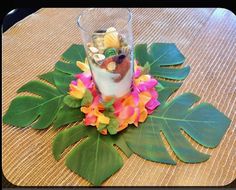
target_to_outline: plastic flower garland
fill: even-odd
[[[81,106],[81,110],[85,115],[83,122],[86,126],[96,126],[97,130],[106,135],[108,132],[105,126],[112,125],[117,131],[109,131],[111,134],[124,129],[130,124],[134,124],[137,128],[140,122],[144,122],[149,114],[151,114],[161,103],[157,100],[158,94],[155,88],[158,83],[158,81],[146,73],[144,67],[138,66],[136,61],[135,64],[135,71],[133,76],[133,80],[131,92],[123,97],[122,98],[112,99],[108,101],[103,101],[101,96],[96,89],[95,84],[92,79],[92,76],[90,72],[87,59],[86,59],[84,63],[79,61],[77,62],[77,66],[84,72],[76,75],[76,80],[72,81],[70,85],[70,89],[69,94],[76,99],[81,99],[85,97],[86,91],[92,95],[92,99],[86,106]]]

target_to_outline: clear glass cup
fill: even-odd
[[[119,98],[129,93],[131,89],[133,72],[134,72],[133,51],[132,20],[132,16],[130,10],[126,8],[90,8],[82,12],[78,19],[78,23],[81,35],[86,52],[91,72],[96,85],[97,89],[101,94],[104,99],[112,97]]]

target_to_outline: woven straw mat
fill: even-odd
[[[231,119],[232,123],[217,148],[213,149],[205,148],[187,137],[192,144],[197,150],[212,155],[208,161],[198,164],[186,164],[177,159],[167,143],[165,142],[167,148],[177,165],[175,166],[147,161],[134,154],[129,159],[121,153],[124,160],[124,166],[116,173],[102,184],[106,186],[219,186],[228,184],[234,180],[236,175],[236,134],[235,130],[236,124],[235,112],[236,108],[235,78],[236,74],[236,18],[233,13],[225,9],[217,8],[197,8],[179,9],[149,8],[143,9],[137,8],[131,10],[133,14],[133,27],[134,43],[169,42],[176,44],[186,58],[185,65],[191,65],[191,72],[180,89],[171,98],[186,92],[192,92],[202,97],[200,102],[209,102]],[[76,20],[83,9],[79,8],[46,8],[40,10],[17,23],[3,34],[3,114],[5,113],[11,102],[17,94],[17,89],[31,80],[36,80],[38,75],[52,71],[56,62],[60,59],[60,55],[73,43],[82,43]],[[91,185],[87,181],[69,170],[64,164],[66,154],[70,151],[67,149],[62,158],[59,162],[54,160],[51,150],[51,144],[52,140],[58,132],[50,129],[42,130],[34,130],[29,127],[22,129],[3,124],[2,131],[3,174],[13,184],[21,186],[84,186]]]

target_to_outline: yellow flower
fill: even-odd
[[[69,94],[74,97],[80,99],[82,99],[85,93],[86,89],[85,85],[83,83],[79,78],[77,81],[77,85],[71,84],[69,85],[70,89],[70,90]]]
[[[98,112],[97,116],[96,127],[97,125],[97,128],[100,123],[105,124],[109,124],[110,120],[110,118],[105,116],[105,115],[100,112]]]
[[[87,58],[86,58],[84,63],[80,61],[77,61],[76,64],[83,72],[89,73],[90,71],[90,70]]]
[[[150,80],[151,76],[150,78],[150,75],[142,75],[136,79],[134,79],[134,82],[137,87],[139,84],[140,83],[145,82],[149,80]]]

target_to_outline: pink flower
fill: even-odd
[[[148,90],[155,87],[158,83],[156,79],[150,77],[150,78],[148,77],[144,77],[146,78],[142,77],[138,78],[140,79],[136,79],[138,80],[138,84],[136,86],[139,92],[147,91]],[[144,74],[143,76],[145,76]]]
[[[77,81],[74,80],[70,83],[76,86],[77,85]]]
[[[147,108],[148,114],[151,114],[160,104],[160,103],[157,99],[153,98],[150,99],[152,100],[149,100],[147,104],[144,106]]]
[[[141,75],[142,71],[143,70],[139,67],[138,67],[135,72],[134,75],[135,78],[137,78]]]
[[[81,73],[74,76],[76,77],[76,78],[81,80],[84,84],[86,87],[87,88],[91,89],[93,85],[93,82],[91,74]]]

